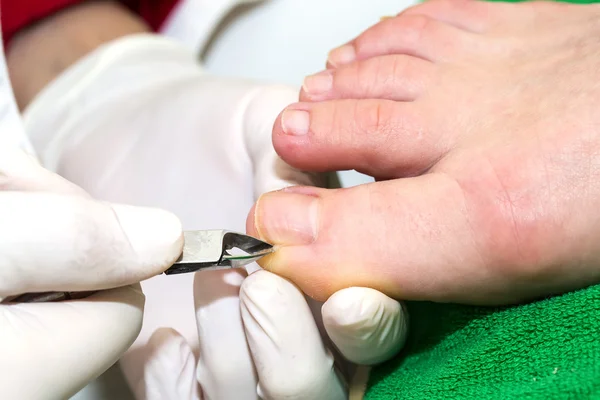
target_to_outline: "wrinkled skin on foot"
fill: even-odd
[[[311,296],[322,299],[343,287],[368,285],[396,298],[482,304],[514,303],[586,286],[600,281],[600,40],[600,8],[596,5],[574,5],[540,2],[516,4],[447,0],[430,0],[371,27],[349,43],[331,52],[325,71],[306,79],[300,102],[285,109],[274,126],[273,141],[280,156],[288,163],[303,170],[320,171],[355,169],[375,177],[379,182],[340,190],[297,188],[263,195],[248,218],[248,231],[281,246],[278,252],[263,261],[263,266],[294,281]]]

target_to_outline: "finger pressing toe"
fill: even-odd
[[[259,377],[259,398],[276,400],[291,399],[303,400],[322,399],[341,400],[346,398],[346,390],[343,382],[334,370],[334,359],[323,343],[311,311],[307,304],[303,294],[296,286],[284,279],[266,271],[258,271],[247,278],[243,284],[240,292],[241,310],[248,342],[251,349]]]
[[[421,15],[400,15],[393,18],[386,19],[366,30],[351,42],[331,51],[328,60],[328,65],[333,68],[356,61],[378,56],[392,54],[405,54],[431,61],[444,61],[457,55],[465,48],[470,48],[473,44],[474,36],[468,32],[458,29],[443,22]]]
[[[200,354],[198,360],[196,375],[204,396],[209,399],[238,400],[256,400],[255,390],[257,381],[250,352],[247,345],[240,310],[239,293],[240,287],[246,275],[245,271],[238,269],[228,270],[204,271],[196,273],[194,283],[194,295]]]
[[[407,316],[404,309],[399,302],[373,289],[354,287],[341,290],[333,294],[325,303],[322,308],[323,321],[327,333],[338,349],[347,359],[357,364],[370,365],[385,361],[399,352],[405,342],[407,334]]]
[[[403,55],[390,55],[386,56],[376,57],[337,68],[324,71],[306,78],[304,82],[300,96],[300,101],[320,101],[341,98],[363,99],[368,98],[373,98],[403,101],[410,101],[416,99],[423,92],[430,81],[435,67],[432,63],[415,57]]]
[[[445,137],[442,130],[429,128],[432,124],[415,104],[383,100],[336,100],[327,102],[295,104],[284,110],[275,124],[273,134],[273,142],[276,150],[284,161],[297,168],[305,170],[326,171],[355,169],[359,171],[382,179],[386,178],[418,174],[427,169],[447,151],[452,141],[452,136]]]

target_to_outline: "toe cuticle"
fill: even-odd
[[[348,64],[356,60],[356,54],[354,46],[347,44],[332,50],[329,54],[328,60],[328,64],[334,67],[338,67],[342,65]]]
[[[305,93],[309,95],[315,95],[324,94],[330,91],[333,85],[333,75],[331,71],[327,70],[313,75],[307,76],[305,79],[302,87]]]
[[[308,111],[302,110],[292,109],[288,109],[283,112],[281,119],[281,124],[283,132],[289,135],[296,136],[302,136],[307,135],[309,130],[310,124],[310,116]]]
[[[261,240],[265,240],[266,239],[263,233],[264,233],[261,226],[260,212],[261,206],[261,202],[265,194],[261,194],[263,195],[259,196],[254,206],[253,222],[254,226],[255,232],[256,237]]]

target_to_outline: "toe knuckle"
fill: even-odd
[[[376,39],[378,35],[376,31],[372,28],[372,29],[368,30],[356,38],[353,43],[355,52],[358,57],[364,57],[370,55],[371,50],[374,46],[374,43],[378,43]]]
[[[375,80],[373,78],[374,76],[377,83],[376,87],[382,88],[383,93],[387,93],[392,94],[395,88],[399,79],[407,79],[406,72],[407,65],[406,58],[395,55],[390,55],[373,59],[373,63],[370,78],[370,86],[375,86],[371,83]]]
[[[518,180],[504,174],[511,167],[489,168],[489,161],[473,159],[471,165],[481,171],[488,170],[491,174],[479,173],[486,178],[476,181],[479,185],[487,187],[487,193],[494,193],[492,202],[474,192],[462,183],[463,192],[472,204],[478,204],[472,209],[469,220],[473,221],[470,233],[476,246],[475,250],[479,255],[482,265],[496,277],[502,277],[512,282],[528,282],[538,280],[544,273],[544,259],[548,254],[542,250],[553,240],[545,233],[554,231],[547,218],[540,214],[540,209],[529,196],[524,196],[514,191],[510,182]]]
[[[373,101],[363,105],[359,104],[355,113],[355,117],[361,126],[363,131],[368,134],[375,133],[381,133],[385,134],[390,132],[393,128],[393,124],[392,111],[389,105],[386,101]]]
[[[353,70],[354,79],[353,80],[358,88],[362,91],[364,91],[366,96],[370,96],[374,94],[374,90],[376,86],[374,83],[377,79],[383,75],[380,56],[375,58],[371,59],[364,62],[358,63]]]
[[[397,79],[411,80],[412,74],[413,76],[411,65],[409,62],[410,58],[394,55],[386,58],[386,62],[385,69],[382,74],[388,80],[384,83],[389,85],[394,84]]]
[[[399,23],[402,29],[398,32],[403,38],[404,41],[412,43],[418,43],[433,27],[433,20],[427,16],[421,15],[408,15],[398,20],[398,24]]]
[[[333,85],[336,91],[337,91],[343,95],[347,95],[363,87],[362,86],[365,72],[364,71],[365,67],[364,62],[358,62],[348,66],[339,68],[333,71]]]

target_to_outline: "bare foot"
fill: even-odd
[[[249,218],[249,230],[283,247],[263,263],[265,267],[292,279],[311,295],[321,299],[345,286],[371,286],[399,298],[491,304],[516,302],[586,286],[600,281],[600,45],[600,6],[540,2],[515,4],[449,0],[432,0],[377,24],[346,45],[331,52],[327,72],[306,79],[300,102],[285,109],[274,127],[274,145],[284,161],[306,170],[357,169],[384,181],[343,190],[297,189],[264,195]]]

